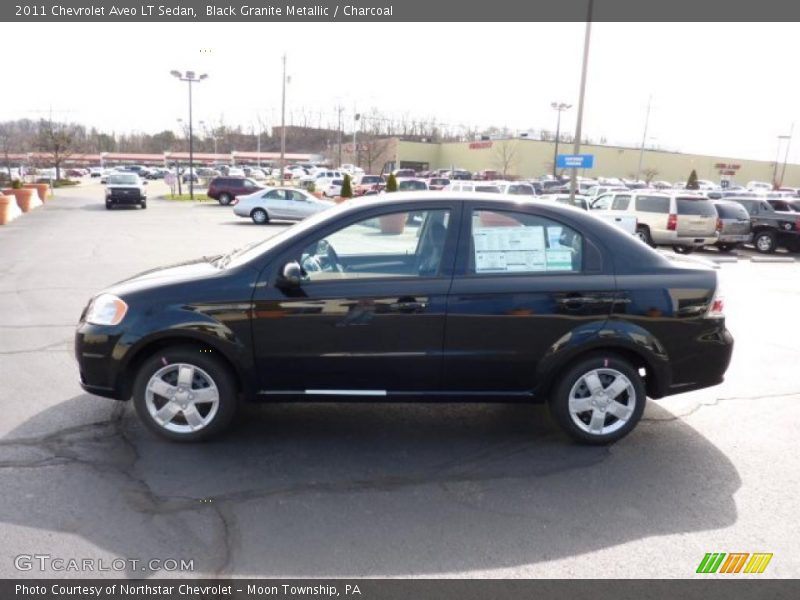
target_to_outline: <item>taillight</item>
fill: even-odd
[[[716,224],[716,230],[719,232],[721,232],[723,228],[722,220],[719,218],[718,217]]]
[[[706,318],[724,318],[724,300],[721,296],[715,295],[710,304],[706,314]]]
[[[800,231],[800,217],[798,218],[796,218],[795,225],[795,230],[796,230]]]
[[[667,230],[671,231],[675,231],[677,228],[677,215],[675,214],[670,214],[668,218],[667,229]]]

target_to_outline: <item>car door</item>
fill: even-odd
[[[269,214],[270,218],[282,219],[291,218],[287,215],[291,214],[290,202],[287,198],[287,190],[281,189],[274,189],[263,194],[262,199],[264,206]]]
[[[438,391],[440,383],[446,300],[451,281],[460,204],[448,201],[386,208],[380,207],[357,212],[313,232],[277,257],[274,265],[266,269],[254,295],[253,321],[254,351],[262,388],[265,395],[286,393],[331,396],[380,396]],[[298,286],[287,285],[281,276],[285,265],[295,262],[301,265],[303,276]]]
[[[287,190],[287,218],[295,220],[301,220],[320,211],[314,199],[297,190]]]
[[[448,299],[442,388],[452,393],[479,393],[499,396],[527,394],[537,386],[536,370],[542,359],[572,339],[596,334],[611,312],[615,287],[611,261],[602,261],[601,245],[565,220],[546,216],[551,212],[541,206],[499,208],[475,203],[464,208],[455,274]]]

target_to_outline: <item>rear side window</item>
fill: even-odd
[[[722,203],[714,205],[720,218],[727,219],[748,219],[749,216],[745,208],[737,204],[723,204]]]
[[[537,273],[573,273],[581,271],[583,239],[578,232],[553,220],[525,213],[484,210],[473,211],[471,238],[472,246],[469,261],[469,272],[477,275],[504,273],[528,274]]]
[[[709,200],[701,200],[690,198],[677,198],[677,213],[681,215],[703,216],[710,217],[716,217],[717,214],[712,204]]]
[[[510,185],[507,192],[508,194],[519,195],[535,195],[533,188],[531,186],[522,184],[516,184],[514,185]]]
[[[637,196],[636,201],[636,210],[644,212],[669,214],[670,199],[668,197],[650,196]]]
[[[630,195],[616,195],[611,205],[611,210],[627,210],[629,203],[630,199]]]

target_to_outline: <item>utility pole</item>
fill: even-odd
[[[560,132],[560,126],[561,114],[562,112],[571,108],[571,104],[560,102],[552,102],[551,107],[558,112],[556,134],[553,165],[553,177],[557,179],[557,161]]]
[[[642,169],[643,157],[647,136],[647,132],[651,107],[652,93],[648,99],[647,109],[643,135],[642,140],[638,165],[635,180],[639,181],[640,174]]]
[[[280,186],[284,185],[285,152],[286,140],[285,113],[286,87],[286,53],[284,53],[282,59],[283,66],[282,75],[282,93],[281,116],[281,140],[280,161],[279,165],[280,171]]]
[[[593,0],[588,0],[587,22],[586,22],[584,46],[583,58],[577,119],[575,134],[574,154],[579,154],[580,150],[582,130],[582,122],[588,61],[591,31],[591,26],[593,10]],[[577,169],[572,169],[570,188],[570,200],[574,201],[576,186],[577,188]]]
[[[788,159],[789,151],[793,135],[794,126],[795,122],[792,122],[786,148],[785,153],[781,174],[780,180],[779,187],[783,185],[784,178],[786,170]]]
[[[353,140],[353,154],[354,166],[358,166],[359,161],[358,157],[357,136],[357,130],[359,122],[361,117],[360,113],[356,112],[356,108],[354,104]]]
[[[343,132],[342,130],[343,126],[342,119],[343,107],[340,103],[337,108],[338,114],[338,161],[337,168],[341,168],[342,160],[342,142]]]

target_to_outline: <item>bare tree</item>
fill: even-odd
[[[494,161],[495,165],[505,178],[514,167],[517,159],[517,146],[518,142],[515,140],[504,140],[494,145]]]
[[[38,145],[40,149],[50,155],[50,161],[56,170],[56,180],[61,179],[61,165],[71,157],[76,148],[76,143],[79,137],[80,129],[79,125],[53,121],[52,117],[48,119],[39,120]]]
[[[0,151],[3,157],[9,180],[12,176],[10,155],[12,152],[19,153],[24,150],[21,146],[22,142],[16,123],[11,121],[0,123]]]
[[[382,166],[386,162],[386,156],[387,152],[390,148],[392,142],[392,138],[379,137],[372,134],[367,134],[362,136],[358,143],[357,153],[360,159],[359,163],[364,165],[366,174],[373,173],[373,165],[378,165]]]
[[[649,184],[659,173],[658,169],[650,167],[643,169],[642,174],[645,178],[645,182]]]

